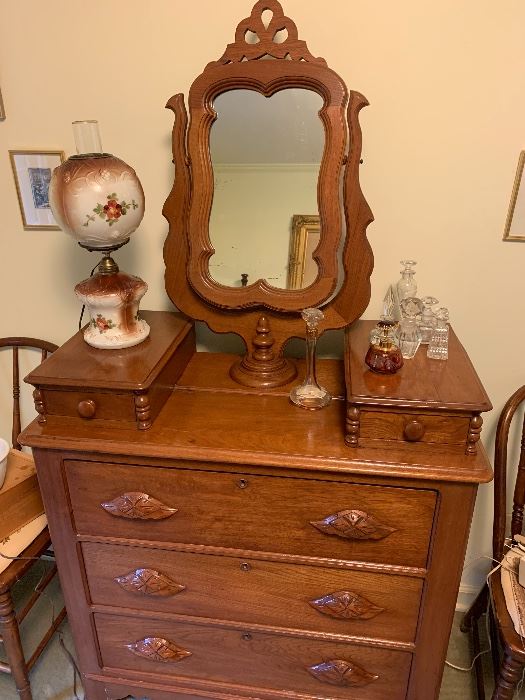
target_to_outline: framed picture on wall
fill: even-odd
[[[50,208],[48,194],[49,184],[53,170],[64,161],[64,151],[32,151],[26,150],[14,151],[9,152],[23,223],[24,230],[59,230]]]
[[[523,175],[525,160],[525,151],[521,151],[519,158],[510,202],[505,227],[503,241],[525,241],[525,184],[523,181]]]
[[[1,90],[0,91],[0,121],[1,121],[5,120],[6,116],[5,111],[3,100]]]

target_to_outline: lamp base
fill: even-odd
[[[101,349],[120,349],[133,346],[142,342],[148,337],[150,330],[149,325],[138,316],[139,302],[147,290],[147,284],[139,278],[119,271],[113,262],[117,272],[99,272],[75,286],[75,294],[86,306],[90,315],[90,323],[84,331],[84,340],[93,347]],[[102,269],[113,269],[113,265],[105,264]],[[106,258],[112,262],[111,258]]]
[[[149,335],[150,331],[150,327],[144,320],[140,319],[136,320],[134,332],[121,332],[120,329],[115,333],[111,333],[115,329],[110,329],[106,332],[100,333],[96,324],[100,321],[107,322],[107,318],[96,318],[94,326],[92,320],[88,327],[84,330],[84,339],[90,346],[101,349],[120,349],[137,345],[144,341]]]

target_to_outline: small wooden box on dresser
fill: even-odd
[[[39,417],[20,438],[33,449],[87,700],[133,698],[158,700],[436,700],[439,690],[477,487],[492,476],[480,439],[481,413],[492,408],[466,354],[452,331],[448,361],[428,360],[423,349],[394,376],[373,375],[363,364],[371,324],[357,321],[369,302],[373,256],[365,233],[372,216],[360,187],[361,137],[358,115],[367,102],[361,93],[351,91],[323,59],[312,56],[277,0],[258,0],[219,60],[209,62],[189,90],[189,119],[182,94],[167,103],[176,115],[171,147],[176,177],[163,211],[170,225],[164,248],[166,292],[181,313],[146,312],[152,334],[140,345],[122,350],[92,349],[78,333],[30,376]],[[209,262],[222,238],[217,216],[211,242],[209,224],[222,188],[215,186],[209,134],[215,119],[233,121],[225,133],[235,134],[234,154],[225,164],[248,164],[253,195],[264,214],[264,238],[242,265],[266,255],[264,280],[257,267],[242,274],[249,284],[214,279]],[[316,131],[325,138],[312,149],[322,155],[312,212],[319,212],[318,245],[307,242],[308,226],[290,244],[294,259],[276,261],[276,247],[266,240],[273,227],[281,240],[287,225],[272,218],[272,197],[251,178],[260,163],[267,179],[273,149],[286,132],[286,159],[297,146],[296,161],[303,164],[311,157],[307,144]],[[304,365],[283,355],[287,340],[305,333],[302,309],[322,308],[321,331],[346,328],[345,361],[321,360],[317,367],[319,380],[334,396],[329,406],[309,412],[289,402],[289,391],[304,376]],[[234,332],[244,340],[246,356],[195,352],[194,318],[218,333]],[[290,89],[290,106],[264,125],[258,122],[265,109],[248,110],[241,95],[248,90],[266,98]],[[294,272],[288,289],[273,287],[275,265]],[[306,250],[315,247],[310,267],[317,267],[316,279],[305,279]],[[214,101],[235,95],[225,117]],[[297,177],[297,163],[283,163],[288,177]],[[311,92],[322,98],[311,115]],[[238,241],[249,241],[244,220]]]
[[[24,443],[32,445],[88,700],[142,698],[156,700],[262,698],[430,699],[437,698],[477,486],[492,476],[480,442],[474,453],[466,454],[467,420],[461,445],[444,437],[442,443],[385,438],[382,445],[345,446],[345,401],[343,364],[333,359],[318,362],[318,376],[336,398],[320,412],[305,411],[288,403],[289,385],[268,391],[241,391],[227,373],[233,359],[227,355],[187,352],[194,333],[186,320],[160,312],[145,315],[152,329],[149,341],[118,353],[121,375],[114,369],[104,400],[111,398],[111,385],[122,382],[128,366],[147,368],[144,358],[162,355],[166,366],[178,366],[177,356],[184,353],[187,363],[149,431],[140,430],[115,412],[113,419],[71,415],[64,371],[73,356],[86,373],[85,387],[74,400],[97,402],[86,378],[100,385],[100,351],[86,345],[79,334],[27,378],[38,388],[43,414],[23,435]],[[463,349],[454,338],[448,362],[441,364],[427,400],[429,411],[418,407],[421,422],[434,413],[438,389],[448,390],[461,368],[460,394],[471,396],[462,409],[476,413],[491,408]],[[421,350],[414,365],[407,362],[399,377],[371,378],[388,394],[389,381],[400,394],[399,379],[409,391],[421,370],[433,365]],[[47,396],[60,378],[64,403],[52,400],[53,413],[45,413]],[[368,334],[368,324],[358,323],[352,332],[357,347]],[[180,343],[171,343],[165,336],[167,326]]]

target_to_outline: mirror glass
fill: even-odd
[[[210,275],[216,282],[229,287],[239,287],[263,279],[276,288],[304,288],[313,283],[319,270],[311,255],[319,242],[320,232],[317,193],[317,186],[325,139],[324,127],[319,115],[324,100],[317,92],[295,88],[280,91],[268,98],[256,91],[243,89],[228,91],[216,97],[213,105],[218,116],[210,131],[210,147],[214,178],[214,195],[209,227],[210,240],[216,252],[209,260]]]

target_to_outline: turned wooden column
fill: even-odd
[[[3,638],[3,642],[11,671],[20,700],[33,700],[29,682],[27,666],[25,660],[22,649],[18,626],[16,620],[12,597],[8,590],[0,594],[0,633]]]
[[[496,682],[496,687],[493,696],[493,700],[513,700],[515,693],[517,684],[522,676],[523,668],[522,662],[509,654],[505,654]]]

